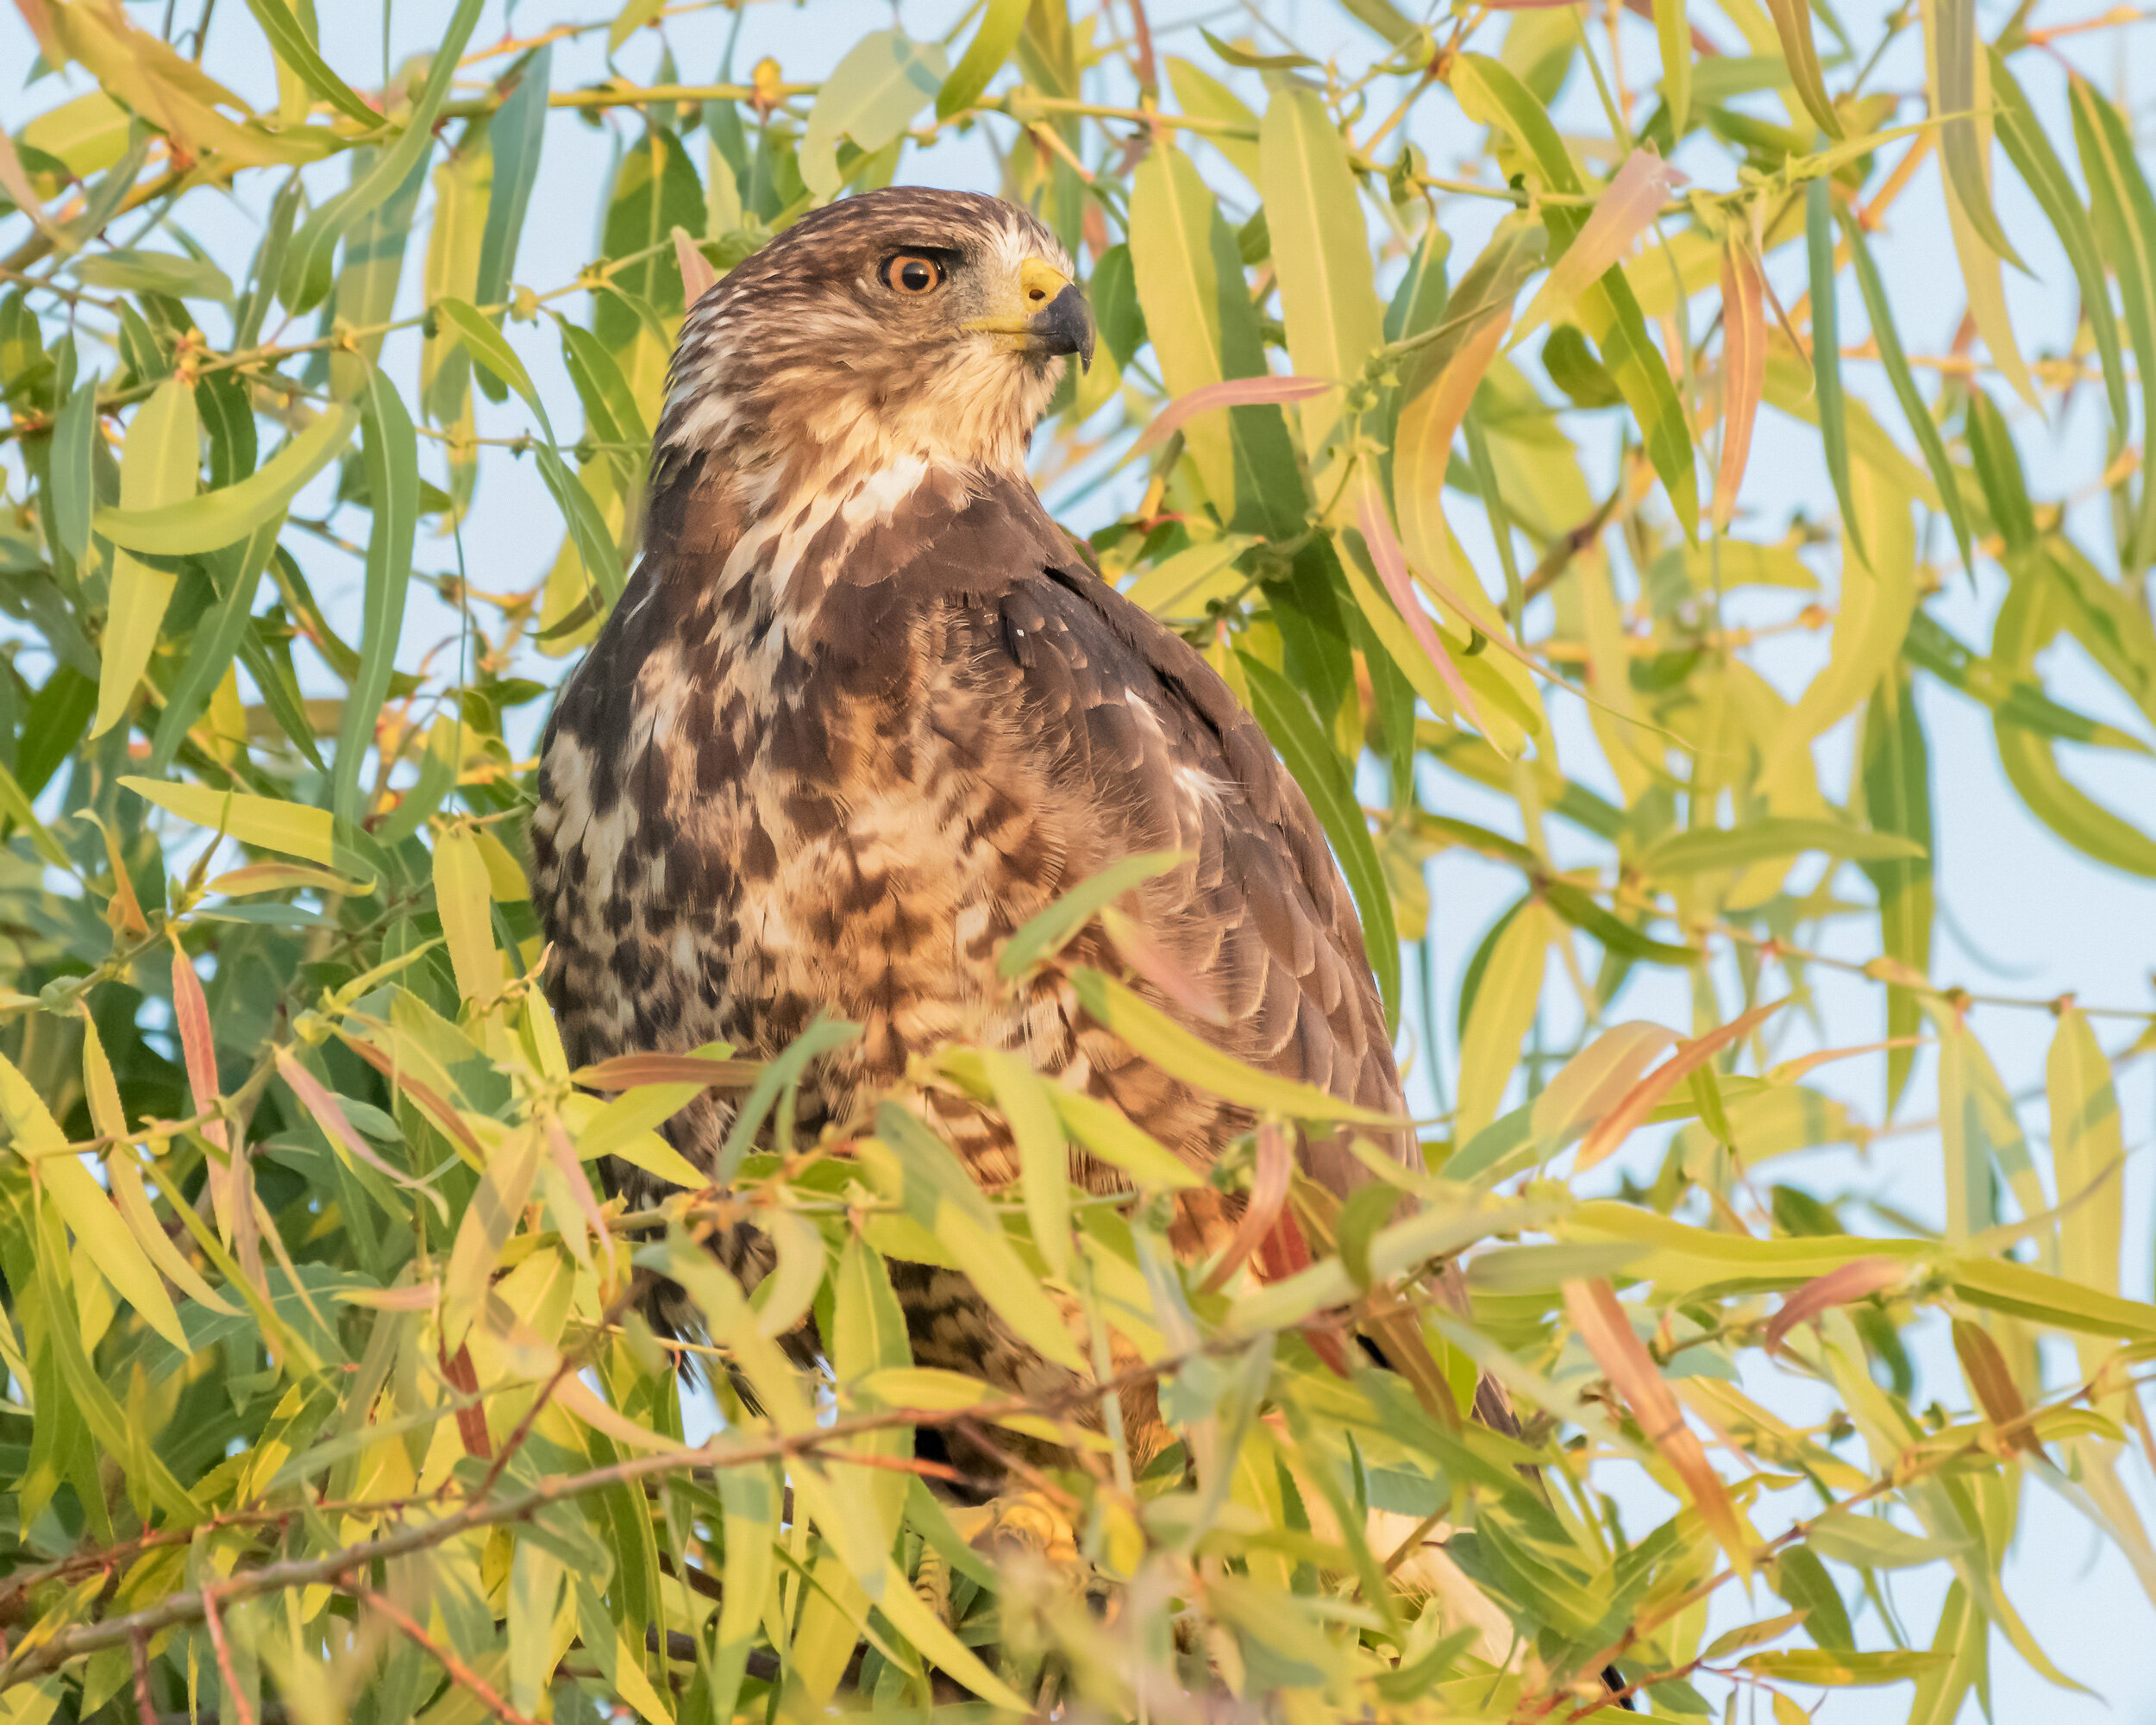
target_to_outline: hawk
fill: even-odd
[[[562,692],[543,739],[533,837],[535,895],[552,954],[547,984],[573,1059],[728,1042],[749,1057],[774,1056],[821,1012],[861,1025],[860,1038],[813,1067],[800,1129],[849,1121],[917,1057],[954,1039],[1018,1052],[1044,1073],[1106,1100],[1198,1169],[1253,1126],[1248,1113],[1169,1078],[1087,1019],[1053,965],[1015,994],[995,969],[1000,943],[1069,888],[1125,856],[1173,850],[1189,860],[1135,890],[1136,913],[1157,950],[1223,1009],[1218,1024],[1162,995],[1159,1005],[1238,1059],[1397,1117],[1406,1112],[1395,1060],[1352,902],[1307,800],[1220,678],[1183,638],[1107,586],[1045,511],[1024,467],[1030,438],[1070,355],[1089,362],[1094,327],[1064,248],[1034,216],[999,199],[946,191],[892,188],[811,213],[705,292],[686,317],[653,455],[643,557],[619,604]],[[956,1271],[899,1263],[892,1270],[918,1358],[1028,1394],[1067,1388],[1061,1371],[1018,1343]],[[1000,1125],[954,1102],[938,1122],[984,1188],[1016,1180],[1015,1154]],[[1204,1187],[1187,1195],[1170,1239],[1194,1257],[1231,1236],[1240,1203]],[[692,1164],[712,1167],[730,1116],[715,1097],[677,1115],[667,1132]],[[1303,1145],[1306,1170],[1342,1194],[1366,1173],[1342,1143]],[[1155,1409],[1125,1404],[1139,1460],[1166,1440]],[[659,1196],[655,1177],[624,1166],[612,1176],[637,1208]],[[1070,963],[1113,963],[1097,927],[1069,949]],[[730,1249],[755,1274],[756,1240],[744,1233]],[[1388,1147],[1403,1159],[1420,1154],[1405,1132]]]
[[[1354,906],[1307,801],[1219,676],[1184,639],[1106,585],[1046,512],[1024,467],[1030,437],[1071,355],[1089,362],[1094,332],[1068,254],[1032,214],[990,197],[894,188],[856,196],[806,216],[704,292],[686,317],[653,452],[643,556],[617,607],[563,689],[543,737],[532,836],[535,897],[551,951],[546,984],[573,1059],[690,1049],[717,1039],[768,1058],[824,1013],[862,1026],[859,1039],[818,1061],[803,1087],[800,1131],[851,1121],[919,1055],[954,1040],[1018,1052],[1044,1074],[1108,1101],[1195,1168],[1207,1168],[1255,1124],[1247,1113],[1169,1078],[1088,1019],[1054,964],[1015,994],[996,970],[1000,943],[1071,887],[1126,856],[1172,850],[1188,859],[1134,890],[1135,914],[1156,951],[1221,1008],[1216,1021],[1181,991],[1153,994],[1159,1007],[1241,1061],[1398,1118],[1406,1101]],[[1029,1396],[1067,1391],[1069,1379],[1006,1328],[956,1270],[893,1263],[915,1358]],[[1421,1524],[1401,1583],[1440,1594],[1501,1663],[1513,1628],[1442,1552],[1448,1529]],[[993,1190],[1018,1178],[1014,1148],[994,1119],[933,1095],[924,1101],[980,1184]],[[1193,1258],[1232,1238],[1242,1203],[1203,1186],[1185,1193],[1169,1240]],[[708,1095],[668,1123],[667,1136],[693,1165],[712,1169],[731,1116]],[[1305,1171],[1339,1195],[1369,1176],[1344,1143],[1319,1138],[1298,1148]],[[1121,1398],[1133,1459],[1141,1465],[1169,1440],[1152,1396]],[[751,1279],[768,1265],[768,1246],[745,1226],[714,1246]],[[619,1165],[609,1176],[638,1209],[662,1195],[654,1176]],[[1115,963],[1097,923],[1067,948],[1067,963]],[[1517,1429],[1501,1389],[1485,1377],[1474,1411],[1489,1424]],[[1390,1550],[1413,1518],[1372,1510],[1371,1544]],[[1419,1165],[1415,1138],[1401,1130],[1383,1148]],[[1119,1189],[1112,1170],[1073,1169],[1095,1189]],[[993,1482],[997,1455],[956,1456]]]

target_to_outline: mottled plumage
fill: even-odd
[[[1067,888],[1126,855],[1179,848],[1196,859],[1138,890],[1129,904],[1156,943],[1225,1008],[1225,1030],[1166,1008],[1245,1061],[1377,1109],[1401,1110],[1401,1088],[1353,906],[1305,799],[1219,678],[1182,639],[1105,585],[1044,510],[1022,466],[1028,437],[1079,337],[1058,284],[1072,269],[1054,236],[1025,211],[974,195],[901,189],[857,197],[808,216],[705,292],[687,317],[655,451],[644,556],[622,601],[563,693],[544,740],[534,844],[537,903],[553,951],[548,982],[574,1059],[727,1040],[751,1057],[775,1054],[820,1011],[865,1026],[862,1039],[815,1067],[803,1130],[843,1120],[915,1057],[955,1038],[1020,1051],[1039,1069],[1110,1100],[1195,1167],[1210,1164],[1250,1120],[1165,1076],[1086,1019],[1056,974],[1013,1000],[994,975],[998,943]],[[1003,1330],[959,1276],[894,1266],[919,1358],[1026,1389],[1054,1388],[1057,1374]],[[938,1121],[987,1187],[1017,1175],[1001,1131],[958,1105]],[[722,1102],[704,1101],[667,1129],[691,1163],[711,1166],[727,1120]],[[1224,1239],[1234,1215],[1209,1189],[1185,1207],[1175,1243],[1193,1254]],[[1306,1145],[1306,1166],[1337,1191],[1362,1172],[1343,1146]],[[892,260],[920,255],[944,274],[928,292],[899,292]],[[1066,958],[1115,966],[1096,933]],[[621,1170],[635,1204],[653,1196],[650,1176]]]

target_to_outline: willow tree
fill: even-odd
[[[0,1719],[404,1720],[806,1717],[821,1708],[1069,1708],[1072,1716],[1576,1718],[1612,1709],[1799,1719],[1826,1689],[1883,1684],[1910,1720],[1951,1721],[2004,1658],[2067,1684],[2017,1613],[2005,1555],[2027,1502],[2083,1516],[2156,1589],[2128,1482],[2156,1459],[2138,1394],[2156,1308],[2122,1289],[2124,1141],[2114,1066],[2152,1045],[2148,1003],[1983,1000],[2057,1017],[2039,1095],[2012,1092],[1934,962],[1934,830],[1971,778],[1933,761],[1925,703],[1983,708],[2021,814],[2113,872],[2156,877],[2147,809],[2100,799],[2156,735],[2156,490],[2140,459],[2156,406],[2156,210],[2126,115],[2018,11],[1988,43],[1969,0],[1908,4],[1858,30],[1802,0],[1413,12],[1384,0],[1300,9],[1308,52],[1263,9],[1169,28],[1136,0],[984,0],[918,40],[824,0],[803,20],[657,2],[487,43],[477,1],[396,13],[425,50],[366,75],[381,16],[264,0],[189,22],[91,0],[17,0],[41,58],[1,138],[0,385],[7,401],[1,645],[0,1323]],[[1101,340],[1035,446],[1049,495],[1082,514],[1104,574],[1200,646],[1263,724],[1326,824],[1413,1063],[1425,1159],[1340,1208],[1241,1153],[1214,1177],[1295,1216],[1317,1258],[1283,1281],[1166,1249],[1181,1164],[1118,1116],[957,1046],[920,1065],[864,1134],[805,1144],[765,1126],[839,1025],[766,1066],[679,1049],[570,1070],[543,999],[523,851],[536,715],[634,566],[643,463],[688,278],[723,273],[812,208],[898,175],[967,182],[1037,208],[1082,260]],[[889,1258],[956,1264],[1023,1334],[1053,1285],[1135,1351],[1181,1443],[1135,1479],[1097,1404],[1019,1405],[910,1361],[885,1277]],[[912,1433],[966,1423],[1050,1437],[1077,1552],[1048,1570],[967,1544]],[[1087,982],[1094,1015],[1164,1068],[1288,1128],[1326,1108],[1163,1026],[1139,944],[1136,971]],[[977,1195],[904,1094],[933,1084],[991,1096],[1023,1121],[1025,1179]],[[1893,1128],[1938,1156],[1928,1220],[1771,1164]],[[1372,1511],[1429,1534],[1510,1636],[1495,1650],[1456,1595],[1398,1587]],[[726,1188],[707,1187],[657,1128],[715,1084],[743,1109]],[[592,212],[560,207],[579,166],[606,186],[588,266],[533,285],[518,260]],[[1487,931],[1431,904],[1427,865],[1463,850],[1511,883]],[[776,1242],[776,1271],[747,1292],[697,1242],[747,1214]],[[2033,489],[2021,453],[2071,397],[2103,434]],[[630,1295],[639,1268],[678,1277],[705,1328],[664,1346]],[[629,1215],[592,1175],[611,1155],[681,1182],[661,1210]],[[1015,981],[1106,900],[1089,887],[1009,944]],[[544,534],[480,555],[461,524],[503,492]],[[2039,359],[2003,286],[2034,267],[2061,313]],[[1478,1371],[1504,1383],[1526,1421],[1514,1440],[1460,1416]],[[1819,467],[1817,496],[1749,460],[1795,424]],[[1070,1145],[1129,1176],[1108,1202],[1063,1182]],[[828,1358],[795,1365],[774,1340],[814,1311]],[[820,58],[808,83],[763,52],[787,29]],[[1464,1253],[1471,1310],[1437,1298],[1436,1269]],[[1924,304],[1927,356],[1896,330],[1895,299]],[[1341,1342],[1382,1330],[1394,1372]],[[1989,638],[1945,612],[1973,590]]]

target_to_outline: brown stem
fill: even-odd
[[[253,1709],[241,1689],[217,1606],[220,1589],[205,1588],[201,1594],[202,1611],[213,1647],[216,1667],[229,1695],[235,1720],[241,1725],[257,1725]]]
[[[464,1689],[505,1725],[537,1725],[536,1722],[517,1709],[454,1653],[435,1640],[417,1621],[386,1596],[362,1585],[350,1584],[353,1596],[390,1622],[442,1668],[454,1684]]]
[[[159,1725],[159,1716],[154,1706],[151,1687],[147,1635],[138,1633],[130,1637],[134,1680],[134,1692],[141,1725]]]

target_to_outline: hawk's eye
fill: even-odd
[[[903,253],[893,256],[884,266],[882,275],[885,285],[899,293],[910,296],[921,296],[931,292],[944,280],[945,272],[942,265],[933,258],[918,254]]]

